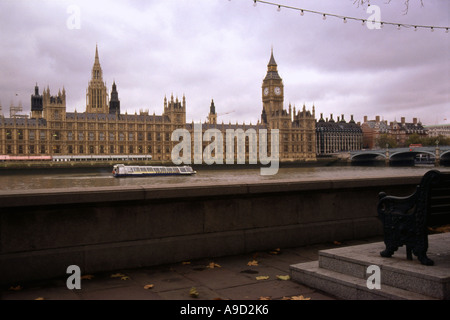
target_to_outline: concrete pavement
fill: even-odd
[[[13,283],[0,289],[0,300],[156,300],[259,300],[264,299],[275,300],[304,298],[314,300],[335,300],[335,297],[297,283],[285,277],[290,275],[290,265],[298,263],[318,260],[318,250],[381,241],[378,237],[364,240],[354,240],[343,243],[327,243],[294,248],[283,249],[264,252],[257,252],[235,256],[217,257],[137,269],[117,270],[109,272],[86,275],[82,274],[81,289],[67,289],[66,281],[70,274],[65,278],[55,279],[30,283]]]

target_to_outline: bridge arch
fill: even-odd
[[[392,160],[414,160],[417,155],[420,154],[426,154],[432,156],[433,158],[435,157],[435,153],[427,150],[418,150],[410,151],[409,149],[404,151],[398,151],[391,154],[389,158]]]
[[[375,151],[371,152],[367,152],[367,151],[363,153],[356,153],[351,155],[350,158],[351,161],[363,161],[376,160],[376,158],[381,157],[384,159],[386,159],[386,155],[382,152],[377,152]]]
[[[440,158],[442,160],[444,160],[449,161],[450,159],[450,149],[442,152],[441,151]]]

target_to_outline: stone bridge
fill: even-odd
[[[441,160],[450,161],[450,146],[442,146],[440,147],[414,147],[394,148],[367,150],[362,150],[351,152],[349,159],[353,162],[359,161],[384,160],[387,162],[398,161],[413,161],[416,159],[421,160],[425,163],[426,162],[439,163]]]

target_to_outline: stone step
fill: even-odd
[[[306,281],[319,283],[322,290],[328,292],[326,282],[331,288],[339,287],[346,293],[341,297],[352,297],[348,299],[358,299],[362,296],[391,299],[408,299],[409,295],[416,299],[422,299],[426,297],[437,299],[450,299],[450,233],[429,235],[429,244],[428,257],[435,261],[435,266],[424,266],[416,259],[411,261],[406,259],[406,248],[401,248],[390,258],[384,258],[378,253],[384,249],[384,243],[382,242],[323,250],[319,252],[319,259],[314,266],[306,264],[299,264],[291,266],[291,270],[294,280],[298,282]],[[381,284],[382,290],[371,290],[367,288],[366,279],[373,274],[366,269],[372,265],[380,267]],[[302,272],[301,268],[311,268]],[[313,281],[314,273],[318,279]],[[414,297],[414,293],[419,295]],[[344,285],[345,281],[349,282]]]
[[[341,299],[350,300],[435,300],[434,298],[382,284],[380,289],[369,289],[366,284],[366,280],[319,267],[318,261],[309,262],[291,265],[291,276],[292,280],[313,288],[320,290]]]

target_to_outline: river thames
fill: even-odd
[[[253,183],[283,179],[300,181],[346,179],[352,179],[384,177],[420,176],[432,169],[437,169],[441,171],[450,171],[450,167],[422,167],[416,166],[402,167],[380,166],[314,166],[302,167],[280,168],[277,174],[268,176],[261,175],[259,168],[245,169],[236,169],[224,166],[224,168],[216,169],[205,167],[196,168],[197,174],[190,176],[129,177],[123,178],[114,178],[110,169],[106,168],[100,169],[79,169],[55,170],[49,169],[39,170],[35,169],[21,170],[0,170],[0,191],[65,188],[117,187],[168,185],[209,184],[244,183]]]

